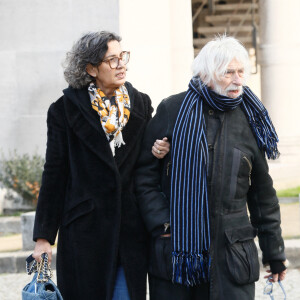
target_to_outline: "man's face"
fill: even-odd
[[[220,77],[220,79],[216,78],[212,84],[210,86],[213,90],[215,92],[218,94],[229,97],[230,98],[236,98],[241,95],[243,91],[242,87],[244,83],[244,66],[239,62],[235,59],[233,59],[229,64],[227,68],[226,73]]]

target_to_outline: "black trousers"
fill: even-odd
[[[209,283],[200,285],[195,287],[187,287],[183,285],[179,284],[173,284],[171,281],[162,279],[149,274],[149,280],[150,300],[209,300]]]

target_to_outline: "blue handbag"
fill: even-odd
[[[35,273],[32,281],[25,286],[22,291],[22,300],[63,300],[60,292],[54,282],[50,279],[52,276],[52,272],[49,264],[48,263],[48,256],[46,253],[42,253],[41,262],[39,263],[30,255],[26,260],[26,268],[28,275]]]

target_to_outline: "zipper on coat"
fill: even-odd
[[[248,164],[250,169],[249,172],[249,186],[251,186],[251,179],[252,165],[249,159],[245,156],[243,156],[243,159],[246,160],[247,164]]]
[[[171,163],[171,162],[170,160],[167,164],[166,175],[169,176],[169,170]]]

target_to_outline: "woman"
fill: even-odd
[[[93,32],[85,35],[74,45],[66,60],[65,77],[70,86],[63,91],[64,95],[49,107],[47,123],[48,135],[46,158],[36,215],[33,238],[37,242],[33,255],[36,260],[40,260],[40,255],[44,252],[48,253],[51,260],[51,248],[59,228],[57,256],[57,282],[64,299],[119,299],[120,294],[127,297],[121,299],[145,299],[147,250],[147,235],[138,211],[134,194],[133,172],[140,149],[144,130],[153,110],[149,96],[136,90],[130,83],[126,82],[126,67],[130,53],[121,49],[119,36],[109,32]],[[157,158],[162,158],[168,151],[168,141],[157,141],[153,149]]]

